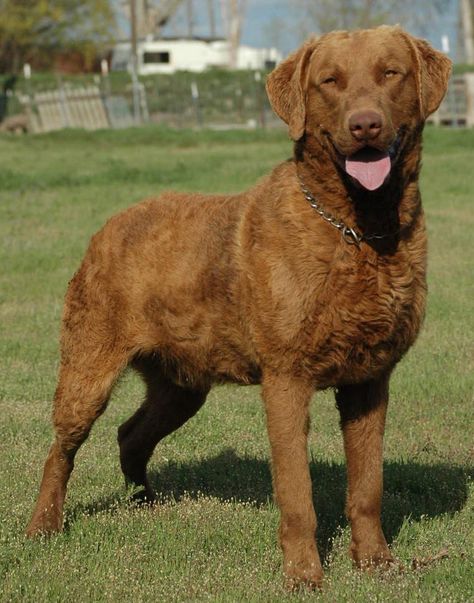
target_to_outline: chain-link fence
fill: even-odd
[[[25,114],[29,131],[42,132],[65,127],[81,127],[93,129],[100,127],[120,128],[152,122],[179,128],[190,127],[200,127],[220,129],[270,127],[282,125],[271,109],[265,90],[266,73],[258,71],[228,71],[215,69],[202,73],[180,72],[170,75],[154,75],[140,78],[135,93],[135,104],[131,78],[127,73],[112,73],[107,76],[72,76],[60,78],[45,74],[29,81],[19,80],[16,87],[16,95],[8,99],[8,114]],[[467,73],[452,78],[447,95],[439,111],[429,119],[436,124],[474,126],[474,73]]]
[[[144,82],[149,114],[152,121],[162,122],[179,127],[193,126],[220,127],[246,126],[255,127],[264,127],[274,122],[273,114],[269,105],[264,86],[265,75],[260,72],[216,72],[196,76],[196,74],[184,73],[178,75],[149,78]]]
[[[271,110],[265,90],[266,73],[259,71],[228,71],[215,69],[202,73],[180,72],[173,74],[142,77],[135,92],[139,99],[138,107],[133,101],[132,81],[127,73],[112,73],[106,76],[73,76],[57,78],[45,75],[29,81],[20,80],[16,97],[11,99],[9,114],[22,112],[28,115],[32,131],[47,131],[61,127],[81,127],[79,121],[71,119],[71,113],[80,114],[90,113],[94,105],[96,111],[106,110],[109,127],[122,127],[150,122],[166,124],[172,127],[243,128],[271,127],[280,123]],[[103,106],[90,102],[84,90],[99,90]],[[90,120],[82,127],[90,127],[91,123],[102,124],[102,119]],[[81,111],[80,102],[81,95],[87,105]],[[54,122],[47,117],[53,112],[56,116]],[[64,124],[59,118],[64,115]]]

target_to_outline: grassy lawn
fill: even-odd
[[[169,188],[209,191],[240,191],[292,152],[284,132],[179,133],[157,128],[97,133],[69,132],[45,136],[0,138],[0,478],[0,601],[49,601],[292,601],[309,598],[327,602],[354,601],[474,601],[474,489],[470,476],[473,450],[472,425],[474,370],[473,201],[474,131],[427,130],[422,183],[430,239],[428,312],[421,337],[396,371],[392,386],[385,450],[384,528],[395,555],[405,564],[405,572],[367,576],[352,569],[348,556],[349,530],[344,515],[345,468],[337,414],[331,392],[318,393],[313,402],[310,441],[315,502],[319,518],[319,542],[326,569],[326,588],[322,594],[289,595],[282,589],[281,558],[276,539],[278,512],[272,500],[268,444],[258,388],[217,387],[196,417],[160,444],[151,462],[152,481],[163,502],[152,509],[137,509],[128,504],[118,460],[116,427],[134,411],[143,395],[143,387],[134,374],[126,375],[86,444],[79,452],[67,499],[65,532],[46,541],[26,541],[23,534],[36,496],[44,460],[52,437],[50,411],[58,361],[57,341],[63,294],[91,236],[110,215],[142,198]],[[412,560],[435,556],[443,548],[449,556],[413,571]]]

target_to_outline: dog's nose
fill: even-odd
[[[372,140],[378,137],[382,128],[382,116],[375,111],[369,110],[364,111],[359,111],[354,113],[350,116],[348,124],[350,132],[355,139],[359,141],[366,140]]]

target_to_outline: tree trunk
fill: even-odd
[[[460,4],[461,18],[461,27],[463,39],[463,46],[465,62],[468,64],[474,64],[474,49],[473,26],[473,19],[472,8],[470,0],[461,0]]]

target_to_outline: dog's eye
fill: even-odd
[[[336,78],[333,76],[332,76],[325,78],[321,83],[322,85],[326,85],[335,84],[336,82]]]
[[[391,78],[397,75],[398,73],[396,70],[392,69],[386,69],[384,73],[385,78]]]

